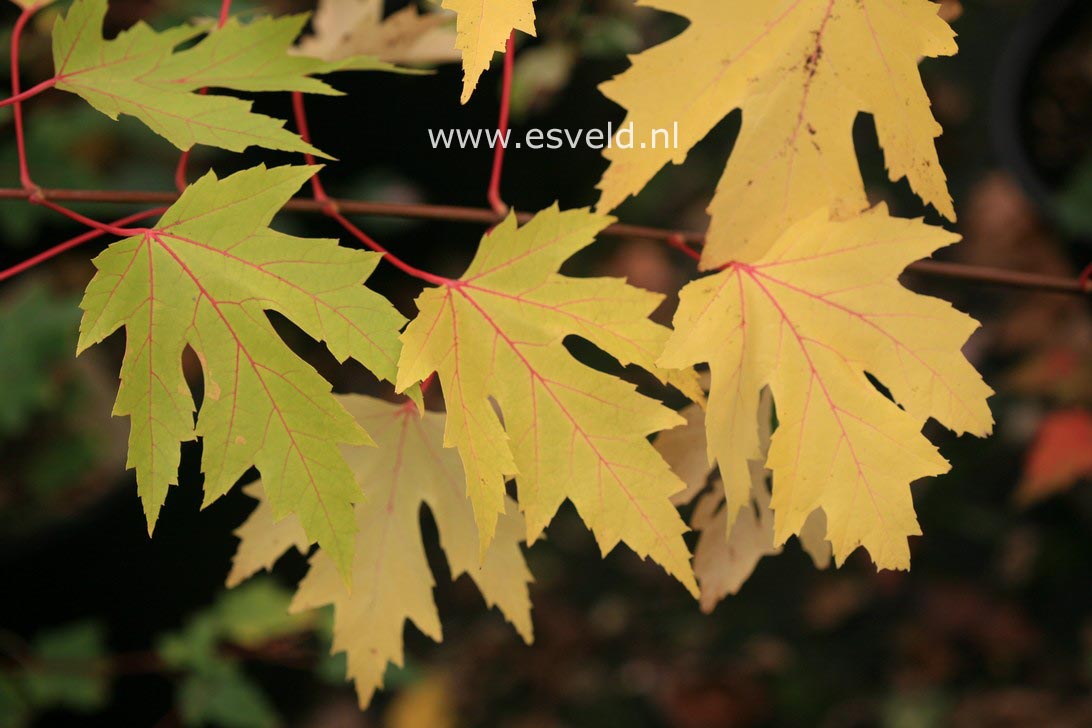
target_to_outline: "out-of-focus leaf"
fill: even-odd
[[[216,606],[214,613],[218,621],[222,635],[234,643],[244,646],[255,646],[265,642],[308,629],[314,623],[309,615],[289,614],[290,594],[270,579],[256,579],[242,587],[226,592]]]
[[[679,413],[686,418],[686,426],[659,433],[654,442],[657,449],[688,487],[671,499],[677,504],[695,503],[690,522],[699,537],[694,554],[694,569],[701,589],[700,602],[703,612],[710,613],[725,596],[737,594],[764,556],[780,554],[782,548],[774,543],[774,514],[770,506],[771,496],[768,473],[764,465],[768,451],[773,421],[772,400],[768,390],[764,390],[760,397],[757,419],[761,457],[749,461],[750,497],[746,507],[737,511],[727,507],[725,487],[708,460],[705,413],[698,404],[689,405]],[[825,517],[820,509],[810,515],[799,535],[801,545],[819,569],[826,569],[831,560],[831,545],[826,539]],[[706,491],[706,484],[711,480],[711,488]]]
[[[216,652],[218,633],[215,619],[206,613],[202,613],[191,618],[182,630],[164,635],[159,639],[156,650],[160,658],[167,667],[180,670],[185,669],[201,670],[216,660]]]
[[[1082,478],[1092,477],[1092,413],[1081,408],[1051,413],[1044,418],[1027,457],[1024,476],[1015,496],[1018,503],[1025,506],[1069,489]]]
[[[170,667],[182,669],[208,670],[217,660],[217,648],[222,641],[246,647],[255,647],[272,640],[309,629],[315,621],[308,615],[293,615],[288,613],[289,594],[269,578],[259,578],[231,591],[225,592],[215,604],[192,617],[181,630],[162,636],[157,648],[161,659]]]
[[[425,726],[432,728],[452,728],[455,724],[455,698],[450,678],[442,673],[431,675],[398,693],[384,716],[384,724],[386,728],[417,728]]]
[[[1083,161],[1064,186],[1058,197],[1056,211],[1060,221],[1070,234],[1084,236],[1092,235],[1092,157]]]
[[[28,724],[30,717],[30,709],[20,692],[15,679],[0,676],[0,728],[23,728]]]
[[[92,622],[81,622],[44,633],[35,640],[32,652],[32,661],[23,674],[23,684],[29,702],[36,707],[62,707],[89,713],[102,708],[107,702],[109,685],[106,676],[101,672],[99,663],[105,654],[105,640],[102,625]]]
[[[589,18],[583,30],[580,47],[582,57],[608,57],[634,53],[640,50],[642,41],[640,32],[634,23],[622,18],[608,17]]]
[[[1081,347],[1078,341],[1071,341],[1033,352],[1009,371],[1004,378],[1004,384],[1007,391],[1027,396],[1048,398],[1053,402],[1066,405],[1081,404],[1092,404],[1092,356]]]
[[[201,670],[186,677],[179,688],[177,698],[183,724],[187,726],[204,726],[209,724],[229,728],[271,728],[280,724],[275,710],[259,687],[234,664],[221,660],[215,660]]]
[[[332,61],[359,55],[373,56],[387,62],[414,65],[429,65],[457,61],[461,53],[456,49],[454,19],[450,13],[420,13],[412,4],[383,19],[383,0],[321,0],[312,22],[315,33],[303,38],[297,46],[301,53]]]
[[[18,433],[34,413],[56,401],[60,394],[60,388],[53,375],[59,361],[70,359],[75,345],[79,315],[75,299],[67,297],[54,297],[43,287],[33,286],[26,289],[0,309],[0,386],[0,437]]]
[[[569,81],[576,57],[572,48],[563,44],[548,44],[529,48],[520,54],[519,62],[514,67],[511,102],[512,114],[518,119],[535,109],[549,103],[553,96],[564,88]]]

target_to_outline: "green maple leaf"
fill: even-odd
[[[363,56],[332,62],[288,52],[308,19],[306,14],[260,19],[245,25],[233,18],[188,49],[175,49],[211,29],[208,24],[185,24],[159,32],[140,21],[111,40],[103,39],[101,30],[107,9],[107,0],[77,0],[66,15],[58,19],[52,32],[56,87],[79,95],[99,111],[116,120],[121,113],[134,116],[183,151],[199,143],[241,152],[249,146],[299,152],[321,153],[284,127],[284,121],[251,112],[251,102],[232,97],[212,94],[202,95],[198,90],[208,87],[247,91],[290,91],[334,95],[340,92],[310,75],[348,69],[398,70],[394,66]]]
[[[268,321],[265,311],[277,311],[330,349],[339,360],[353,357],[381,377],[393,381],[399,345],[397,335],[404,321],[389,302],[362,285],[380,261],[377,254],[340,248],[335,240],[299,239],[267,228],[270,219],[313,173],[316,167],[290,166],[269,169],[258,167],[219,180],[211,173],[189,187],[153,229],[113,244],[94,261],[98,271],[85,292],[79,346],[80,352],[123,326],[128,338],[115,414],[130,416],[129,466],[136,469],[138,488],[151,529],[170,485],[177,482],[180,443],[202,436],[206,504],[227,492],[251,465],[257,466],[276,517],[297,513],[309,538],[320,543],[347,573],[355,528],[352,505],[361,496],[338,444],[370,444],[372,440],[331,394],[330,385],[286,346]],[[195,404],[182,373],[181,356],[188,345],[202,362],[206,386],[195,428]]]

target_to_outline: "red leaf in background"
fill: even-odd
[[[1081,479],[1092,476],[1092,413],[1081,409],[1072,409],[1051,413],[1044,418],[1026,459],[1024,478],[1015,495],[1018,504],[1025,506],[1068,489]]]

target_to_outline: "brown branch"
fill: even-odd
[[[992,267],[928,260],[922,260],[909,265],[909,270],[922,275],[1036,291],[1069,294],[1092,294],[1092,286],[1077,279]],[[346,214],[473,223],[496,225],[502,219],[490,209],[443,205],[375,202],[333,199],[336,209]],[[69,202],[164,205],[174,202],[179,195],[172,192],[75,190],[71,189],[51,189],[40,191],[46,199]],[[699,246],[704,243],[704,233],[679,231],[620,223],[614,223],[602,232],[606,235],[657,240],[675,246],[681,242]],[[285,209],[298,212],[324,214],[327,203],[305,198],[295,198],[286,204]],[[0,188],[0,200],[29,199],[29,191],[16,188]],[[522,224],[534,216],[528,213],[517,213],[517,217]]]

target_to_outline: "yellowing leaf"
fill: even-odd
[[[697,594],[682,533],[687,530],[669,498],[683,487],[645,437],[681,423],[678,416],[657,402],[636,393],[632,385],[577,363],[561,343],[570,334],[586,339],[625,364],[635,364],[667,378],[654,364],[669,332],[647,319],[663,297],[631,287],[618,278],[574,279],[555,273],[563,262],[589,243],[612,219],[580,210],[561,212],[555,205],[519,228],[512,214],[486,236],[463,278],[423,292],[416,302],[420,313],[404,332],[397,385],[400,391],[437,371],[448,413],[444,445],[459,447],[483,546],[491,541],[498,516],[505,511],[505,480],[517,477],[520,507],[526,516],[529,543],[539,536],[564,500],[570,499],[595,536],[604,555],[622,540],[641,556],[650,556]]]
[[[367,444],[368,436],[333,397],[328,383],[289,349],[277,335],[264,312],[278,311],[314,338],[325,342],[337,359],[355,358],[382,378],[393,379],[402,318],[386,300],[362,286],[379,261],[379,255],[339,247],[334,240],[300,239],[268,229],[271,218],[315,171],[315,167],[257,167],[218,181],[211,173],[189,187],[153,228],[112,245],[94,260],[98,271],[84,295],[79,350],[83,350],[124,326],[127,342],[115,414],[130,416],[129,465],[137,470],[138,487],[151,528],[178,470],[180,442],[202,436],[206,504],[226,493],[252,464],[260,470],[275,518],[298,512],[309,539],[320,543],[343,570],[348,570],[354,528],[352,505],[361,496],[337,444]],[[183,376],[180,358],[187,345],[196,352],[204,368],[205,384],[199,419],[194,427],[194,401]]]
[[[768,475],[763,463],[769,446],[772,421],[772,400],[768,389],[762,391],[757,416],[760,458],[748,462],[750,481],[750,501],[736,514],[730,526],[725,505],[725,489],[719,477],[714,478],[710,490],[702,494],[712,470],[706,455],[705,413],[698,405],[689,405],[681,412],[687,420],[686,426],[660,434],[654,443],[665,459],[687,484],[687,490],[676,496],[675,502],[682,505],[697,499],[690,524],[700,534],[694,556],[694,570],[701,589],[700,601],[703,611],[709,613],[724,596],[737,593],[765,555],[780,554],[781,548],[775,545]],[[825,540],[825,521],[821,509],[811,513],[800,535],[801,544],[819,569],[826,568],[830,560],[830,546]]]
[[[495,53],[504,50],[509,37],[515,29],[534,36],[535,32],[533,0],[443,0],[442,7],[457,13],[457,33],[456,44],[463,56],[464,81],[461,102],[465,104],[472,94],[482,73],[488,69]]]
[[[271,570],[278,559],[290,549],[295,548],[302,554],[306,554],[312,544],[297,516],[290,514],[277,521],[268,502],[263,496],[260,481],[244,487],[243,492],[257,500],[258,504],[246,520],[235,532],[239,541],[226,582],[227,587],[234,587],[260,571]]]
[[[344,396],[340,401],[375,438],[377,448],[355,448],[346,455],[366,499],[356,507],[357,533],[350,588],[342,581],[332,560],[322,549],[311,558],[311,570],[301,582],[292,607],[293,611],[335,605],[333,652],[348,652],[348,676],[355,681],[361,706],[366,708],[376,689],[381,688],[388,663],[403,665],[403,628],[407,619],[435,641],[442,640],[442,631],[432,592],[434,582],[421,539],[420,512],[422,503],[429,505],[453,578],[468,573],[489,605],[498,607],[527,642],[533,640],[528,585],[531,579],[520,548],[525,529],[514,503],[506,499],[506,513],[499,521],[496,537],[481,556],[472,510],[465,494],[465,479],[456,453],[443,447],[444,415],[430,412],[420,416],[414,404],[397,405],[362,396]],[[269,550],[263,560],[268,564],[277,559],[276,547]],[[267,534],[258,536],[261,544],[272,544]],[[239,551],[250,548],[245,534]]]
[[[914,221],[891,218],[881,206],[849,221],[834,222],[824,209],[789,229],[763,257],[737,263],[688,285],[681,294],[673,334],[660,363],[671,367],[709,361],[712,378],[707,417],[709,457],[718,462],[726,487],[729,519],[748,503],[751,478],[747,462],[761,457],[760,437],[753,424],[762,387],[771,387],[779,423],[766,463],[773,474],[775,545],[802,530],[809,515],[819,507],[826,513],[828,537],[838,564],[862,543],[881,568],[909,568],[908,536],[920,533],[911,500],[910,481],[947,471],[947,463],[920,432],[929,416],[957,432],[989,433],[993,422],[985,399],[992,393],[959,351],[977,324],[945,302],[908,292],[896,280],[906,264],[954,241],[954,234]],[[870,383],[866,372],[888,389],[893,402]]]
[[[940,6],[928,0],[770,0],[766,2],[710,2],[706,0],[643,0],[644,5],[688,17],[692,24],[676,38],[636,56],[632,68],[602,86],[603,93],[629,110],[626,122],[635,123],[635,148],[613,147],[604,152],[611,164],[601,182],[600,209],[609,210],[640,190],[667,162],[681,163],[688,151],[734,108],[743,109],[742,128],[709,210],[712,220],[701,266],[707,270],[733,260],[753,260],[767,251],[788,225],[806,217],[819,208],[829,208],[837,216],[852,215],[867,206],[852,139],[852,125],[859,112],[872,114],[892,180],[906,176],[915,192],[951,220],[955,216],[933,141],[940,133],[916,67],[921,56],[951,55],[956,49],[951,29],[937,14]],[[678,123],[679,148],[640,148],[640,141],[653,139],[652,129],[673,130]]]
[[[107,7],[107,0],[75,0],[67,14],[57,20],[53,32],[53,50],[57,88],[76,93],[101,112],[116,120],[121,113],[135,117],[183,151],[198,143],[240,152],[252,145],[273,149],[322,154],[284,127],[283,121],[251,112],[251,102],[227,96],[197,93],[204,86],[245,91],[296,91],[319,94],[338,94],[334,89],[309,75],[325,73],[346,67],[388,69],[392,67],[374,60],[361,64],[360,59],[333,63],[287,52],[307,19],[307,15],[261,18],[245,26],[233,18],[188,49],[175,50],[212,27],[205,25],[182,25],[158,33],[141,21],[109,41],[100,34]]]
[[[298,47],[301,53],[332,61],[357,55],[373,56],[391,63],[414,65],[426,65],[451,62],[459,59],[460,54],[455,45],[455,27],[450,13],[421,13],[414,7],[408,6],[383,19],[383,0],[321,0],[312,22],[316,33],[302,38]]]

